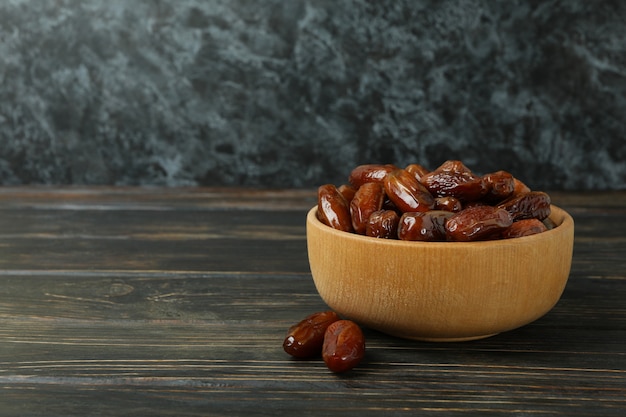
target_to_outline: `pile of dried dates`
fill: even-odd
[[[357,166],[350,173],[348,183],[337,187],[331,183],[319,186],[317,215],[320,221],[335,229],[373,237],[414,241],[477,241],[515,238],[543,232],[555,226],[549,220],[551,199],[546,192],[533,191],[509,172],[500,171],[478,176],[459,160],[448,160],[431,172],[418,164],[412,164],[402,168],[389,164],[370,164]]]

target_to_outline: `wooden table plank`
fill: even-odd
[[[367,354],[364,363],[347,376],[332,375],[320,360],[300,361],[290,359],[280,347],[287,327],[307,314],[327,308],[316,292],[307,267],[303,217],[315,197],[311,190],[255,191],[243,197],[242,190],[197,189],[25,188],[0,189],[0,416],[137,415],[376,415],[513,415],[622,416],[626,410],[626,243],[626,193],[555,193],[553,200],[574,215],[576,223],[575,255],[570,279],[560,302],[550,313],[528,326],[484,340],[460,343],[429,343],[400,340],[366,328]]]
[[[304,210],[283,211],[220,209],[196,211],[118,210],[114,211],[90,210],[19,209],[5,210],[0,219],[0,246],[3,250],[0,260],[0,269],[65,269],[68,264],[73,270],[114,269],[130,270],[257,271],[285,270],[297,272],[308,272],[305,239]],[[246,259],[239,260],[239,253],[246,253]]]

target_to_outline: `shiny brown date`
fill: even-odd
[[[503,230],[509,227],[513,222],[511,215],[506,210],[497,208],[492,206],[485,205],[483,206],[476,206],[467,208],[449,218],[446,223],[446,229],[447,239],[453,241],[473,241],[499,238]]]
[[[487,187],[481,176],[476,175],[460,161],[447,161],[435,170],[421,177],[420,181],[432,195],[436,197],[451,196],[457,198],[463,202],[480,200],[487,192]]]
[[[430,171],[426,168],[421,165],[417,164],[410,164],[404,168],[406,171],[414,175],[417,180],[419,181],[421,177],[429,173]]]
[[[364,184],[370,182],[382,182],[387,174],[398,168],[394,165],[390,164],[363,164],[365,165],[360,165],[354,168],[349,175],[348,181],[353,187],[358,188]]]
[[[524,183],[520,180],[516,178],[514,178],[514,190],[512,194],[513,195],[518,195],[527,193],[531,191],[531,189]]]
[[[399,216],[395,210],[380,210],[371,214],[368,220],[366,228],[366,236],[391,239],[397,237],[397,232],[399,221]]]
[[[350,203],[354,196],[356,192],[356,189],[352,186],[347,184],[343,184],[338,187],[338,191],[343,195],[347,203]]]
[[[504,209],[510,213],[514,221],[533,218],[543,220],[549,216],[551,212],[551,199],[547,193],[539,191],[532,191],[527,193],[512,196],[512,197],[500,203],[497,207]]]
[[[514,192],[515,186],[515,181],[513,175],[505,171],[498,171],[483,176],[483,181],[488,189],[484,198],[489,202],[495,203],[500,202],[510,196]]]
[[[454,197],[446,196],[448,197],[439,197],[435,198],[435,210],[440,210],[452,212],[460,212],[463,208],[461,201]]]
[[[355,323],[349,320],[340,320],[331,324],[326,330],[322,350],[322,357],[326,365],[332,372],[339,373],[351,370],[360,363],[365,354],[365,338],[359,326]]]
[[[309,358],[319,356],[322,350],[324,340],[324,336],[328,327],[333,323],[341,319],[334,311],[325,311],[312,314],[290,328],[283,342],[283,348],[287,354],[299,358]]]
[[[502,238],[506,239],[534,235],[548,230],[544,223],[537,219],[525,219],[514,222],[511,226],[504,230],[502,234]]]
[[[402,212],[421,212],[430,210],[434,208],[435,201],[433,197],[423,185],[410,173],[403,169],[397,169],[387,174],[383,183],[385,192],[396,208]]]
[[[448,218],[452,217],[454,213],[446,211],[429,211],[427,212],[407,212],[402,215],[398,227],[398,237],[400,240],[419,241],[441,241],[446,240],[446,232],[445,225]]]
[[[385,194],[384,189],[381,183],[374,182],[370,182],[362,185],[356,192],[350,203],[350,210],[353,228],[356,233],[364,235],[366,231],[367,224],[371,214],[376,211],[381,210]]]
[[[326,184],[318,187],[318,208],[317,212],[319,220],[325,224],[335,229],[348,232],[353,232],[352,222],[349,205],[343,196],[333,184]]]

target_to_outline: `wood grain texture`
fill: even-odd
[[[309,313],[327,308],[316,292],[308,270],[303,218],[315,200],[312,190],[45,188],[0,188],[0,416],[170,415],[215,416],[252,415],[351,415],[502,416],[506,415],[623,416],[626,406],[626,192],[583,194],[552,193],[554,203],[571,213],[577,224],[572,272],[561,301],[547,315],[525,327],[484,340],[454,344],[405,341],[366,329],[367,353],[364,363],[346,376],[331,375],[321,360],[293,361],[282,351],[281,342],[288,327]]]

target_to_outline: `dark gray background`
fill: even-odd
[[[350,169],[360,163],[391,162],[401,165],[416,162],[434,168],[446,159],[461,159],[479,174],[505,168],[536,189],[626,189],[626,1],[562,1],[448,1],[266,0],[262,1],[176,0],[150,1],[75,0],[39,1],[0,1],[0,184],[240,185],[268,187],[308,187],[327,182],[343,183]]]

